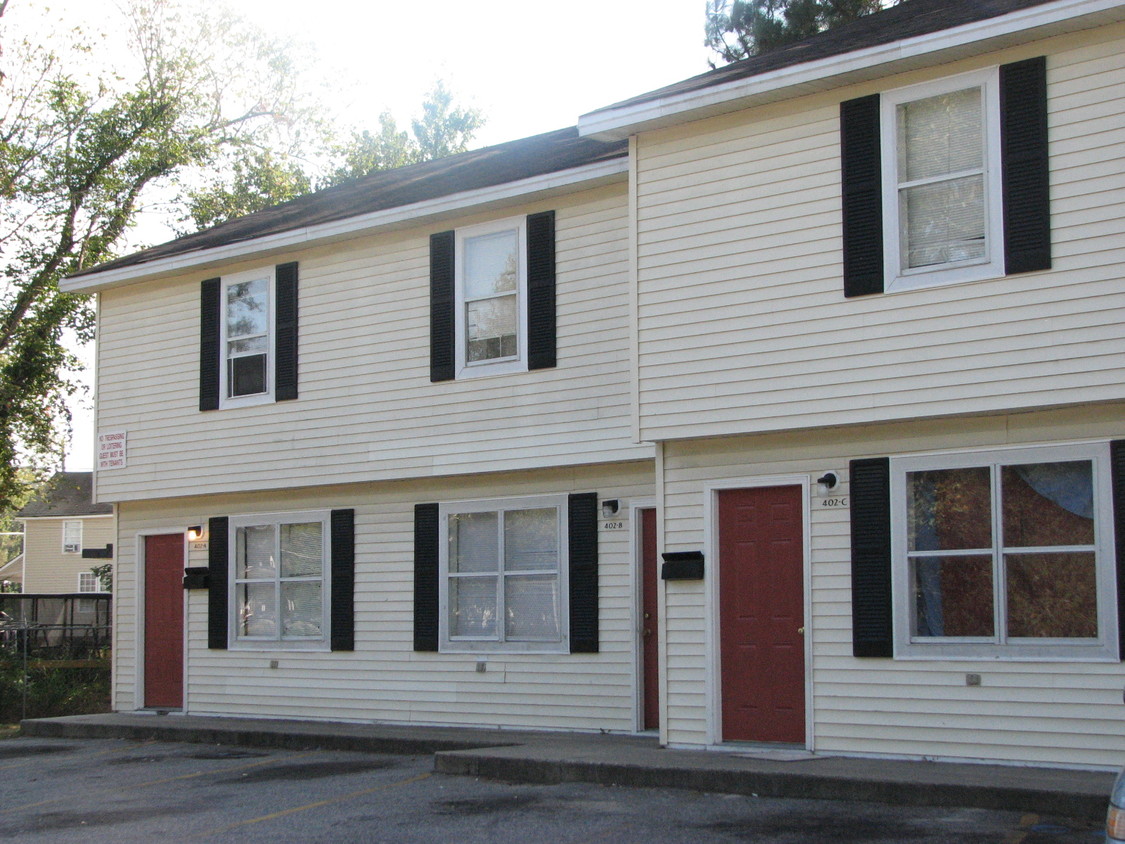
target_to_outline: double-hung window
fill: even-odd
[[[293,648],[327,649],[330,589],[329,543],[330,531],[328,511],[232,517],[229,521],[229,549],[230,565],[232,646],[265,644]]]
[[[82,549],[83,525],[82,520],[64,520],[63,526],[62,549],[63,553],[80,553]]]
[[[485,650],[566,652],[568,648],[568,626],[567,577],[568,539],[566,526],[567,496],[541,497],[440,505],[440,520],[444,535],[440,553],[441,623],[442,651]]]
[[[200,290],[200,334],[199,409],[207,411],[298,399],[298,263],[288,263],[201,281]]]
[[[436,382],[556,367],[556,303],[555,212],[544,212],[435,233],[430,236],[430,380]]]
[[[1047,60],[1043,56],[841,102],[841,180],[844,295],[853,297],[1051,269]]]
[[[888,290],[1000,276],[1004,273],[999,234],[1002,229],[997,67],[983,72],[962,75],[882,94],[882,112],[885,269]]]
[[[527,370],[527,297],[526,222],[523,217],[457,230],[455,272],[457,303],[456,336],[457,369],[460,377]]]
[[[223,279],[222,290],[221,348],[223,365],[221,371],[221,393],[224,405],[271,401],[273,389],[271,360],[274,354],[274,340],[272,306],[274,299],[274,273],[272,267],[261,270],[233,275]]]
[[[891,465],[892,532],[894,547],[895,634],[898,655],[1009,658],[1117,658],[1109,449],[1104,445],[1069,446],[894,459]]]

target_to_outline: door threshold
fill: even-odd
[[[782,762],[805,761],[817,758],[816,754],[801,745],[795,744],[768,744],[739,742],[723,743],[714,749],[739,757]]]

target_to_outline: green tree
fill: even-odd
[[[705,31],[705,45],[714,51],[723,63],[738,61],[757,54],[768,52],[857,19],[899,1],[889,0],[708,0]]]
[[[278,156],[269,149],[251,150],[244,158],[233,162],[231,178],[227,179],[214,179],[206,187],[186,193],[185,201],[188,214],[196,229],[204,229],[232,218],[249,214],[308,193],[311,189],[310,178],[300,166],[290,158]]]
[[[59,465],[69,433],[68,399],[78,388],[73,377],[80,364],[66,346],[69,334],[88,342],[95,327],[88,297],[62,294],[56,284],[62,277],[114,257],[148,195],[184,171],[212,167],[225,152],[274,146],[301,113],[293,69],[282,45],[273,43],[228,15],[194,7],[180,11],[168,0],[135,0],[127,12],[126,30],[132,50],[119,67],[90,72],[92,57],[104,58],[108,52],[79,33],[65,39],[19,36],[18,26],[6,26],[0,94],[0,510],[9,508],[26,486],[18,466],[37,468],[40,478]],[[0,13],[12,14],[14,8],[5,1]]]
[[[480,110],[456,105],[452,94],[440,80],[428,94],[421,107],[421,115],[411,121],[410,131],[401,129],[389,111],[381,113],[377,130],[354,131],[344,140],[333,139],[329,129],[322,133],[327,150],[324,154],[313,146],[302,158],[292,157],[280,162],[268,152],[252,156],[248,162],[234,164],[229,176],[213,180],[204,188],[186,191],[184,201],[195,230],[206,228],[296,197],[316,189],[322,189],[377,172],[444,157],[465,151],[484,121]],[[313,162],[326,157],[329,163],[323,176],[318,177]]]

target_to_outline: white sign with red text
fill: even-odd
[[[112,469],[125,468],[126,464],[126,447],[127,435],[125,431],[99,432],[97,439],[97,466],[99,471]]]

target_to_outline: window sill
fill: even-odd
[[[249,641],[241,640],[228,642],[228,650],[243,652],[330,652],[331,650],[328,642],[323,640],[313,642]]]
[[[535,643],[520,642],[516,643],[469,642],[443,642],[439,647],[439,652],[443,654],[466,654],[471,655],[492,654],[508,656],[554,654],[565,655],[570,655],[569,644],[556,642],[544,643],[540,646]]]
[[[885,293],[902,292],[955,285],[995,279],[1004,277],[1003,267],[997,266],[995,261],[985,264],[980,264],[901,275],[894,273],[888,273],[887,278],[891,280],[886,284]]]
[[[257,395],[233,398],[229,398],[220,400],[219,410],[245,407],[249,407],[275,403],[273,394],[257,394]]]
[[[958,649],[953,646],[937,646],[941,652],[924,652],[916,645],[907,649],[896,648],[894,661],[941,662],[1032,663],[1111,663],[1118,664],[1120,660],[1116,653],[1101,645],[1084,648],[1077,647],[1065,652],[1060,649],[1043,649],[1039,652],[1026,650],[1003,652],[995,651],[989,652]]]

